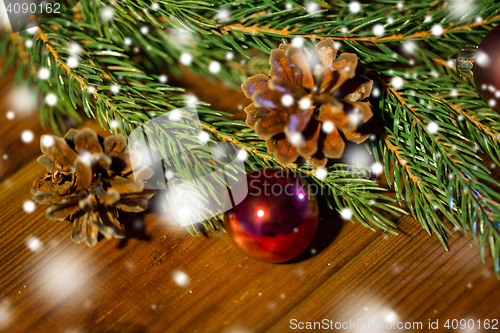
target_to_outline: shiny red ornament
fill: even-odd
[[[489,107],[500,113],[500,25],[498,25],[487,34],[479,46],[474,59],[473,71],[475,84],[481,97]]]
[[[319,213],[316,199],[310,193],[306,182],[289,171],[281,169],[268,168],[255,171],[247,175],[248,196],[240,203],[225,214],[225,226],[230,236],[237,246],[250,256],[261,261],[272,263],[278,263],[287,261],[299,255],[309,244],[313,238],[317,229]]]

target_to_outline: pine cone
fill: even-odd
[[[118,209],[127,212],[141,212],[147,209],[149,199],[155,194],[155,190],[145,189],[144,181],[153,175],[153,171],[147,168],[141,171],[139,178],[134,180],[126,138],[122,135],[113,135],[104,139],[96,134],[92,129],[87,128],[80,131],[72,129],[68,131],[65,137],[42,136],[41,143],[41,149],[44,155],[39,158],[38,162],[46,166],[47,174],[40,178],[35,180],[32,191],[34,201],[39,203],[52,205],[46,212],[46,217],[59,220],[68,219],[74,223],[71,237],[74,242],[79,243],[85,240],[89,246],[94,246],[97,242],[99,232],[107,238],[125,238],[123,227],[118,220]]]
[[[344,53],[337,57],[337,49],[333,40],[327,39],[318,43],[313,54],[290,45],[281,44],[279,48],[271,51],[270,61],[271,69],[269,75],[259,74],[248,79],[242,86],[243,93],[254,102],[245,108],[247,115],[246,122],[260,138],[265,139],[269,153],[274,154],[279,162],[284,165],[294,162],[300,155],[312,166],[325,166],[329,158],[341,158],[345,145],[339,130],[345,139],[358,143],[365,141],[368,137],[365,124],[373,115],[367,98],[370,94],[373,82],[362,76],[354,77],[358,59],[355,54]]]

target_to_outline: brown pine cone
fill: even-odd
[[[39,158],[38,162],[46,166],[47,174],[40,178],[35,180],[32,191],[33,200],[41,204],[53,205],[45,211],[47,218],[61,220],[68,219],[74,223],[71,237],[74,242],[79,243],[85,240],[89,246],[94,246],[97,242],[99,232],[107,238],[124,238],[123,227],[118,219],[118,210],[129,212],[141,212],[147,209],[149,199],[155,194],[155,190],[145,189],[144,181],[153,175],[153,170],[146,168],[140,174],[140,178],[134,180],[126,138],[122,135],[113,135],[104,139],[96,134],[92,129],[87,128],[80,131],[73,129],[69,130],[65,137],[43,136],[41,140],[41,149],[44,155]]]
[[[243,93],[254,102],[245,108],[247,115],[246,124],[252,128],[259,137],[266,140],[268,152],[274,154],[279,162],[284,165],[294,162],[301,155],[308,164],[315,166],[325,166],[329,158],[340,158],[344,152],[345,143],[339,131],[341,131],[345,139],[358,143],[365,141],[369,136],[365,130],[365,124],[373,115],[367,98],[371,92],[373,81],[361,76],[354,77],[358,59],[355,54],[344,53],[337,57],[337,49],[332,39],[327,39],[318,43],[313,54],[290,45],[281,44],[279,48],[271,51],[270,61],[271,69],[269,75],[259,74],[248,79],[242,86]]]

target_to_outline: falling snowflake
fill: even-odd
[[[393,79],[392,77],[391,83],[394,88],[398,89],[402,88],[404,84],[404,80],[402,78],[398,77],[394,77]]]
[[[45,135],[43,136],[42,137],[41,142],[44,147],[49,147],[53,145],[54,143],[54,138],[50,135]]]
[[[39,28],[35,26],[35,27],[30,28],[26,30],[29,33],[27,34],[33,35],[37,33],[38,29]]]
[[[341,27],[340,31],[342,31],[340,32],[344,34],[348,33],[348,28],[346,26],[342,26],[344,27]]]
[[[480,51],[477,51],[476,56],[475,54],[474,64],[477,64],[482,67],[486,67],[486,66],[490,65],[490,59],[488,55],[484,52]]]
[[[374,163],[371,167],[371,170],[374,175],[378,176],[383,172],[383,168],[382,164],[378,163]]]
[[[69,57],[67,60],[67,64],[69,68],[74,68],[78,67],[79,63],[78,59],[75,57]]]
[[[425,17],[424,22],[431,22],[432,20],[432,16],[428,15],[426,16]]]
[[[292,95],[288,94],[284,94],[281,99],[281,101],[282,105],[287,107],[292,105],[294,101],[294,99]]]
[[[352,1],[349,5],[349,11],[352,13],[357,13],[361,10],[361,6],[359,2],[357,1]]]
[[[23,209],[26,213],[30,213],[34,212],[36,207],[35,203],[31,200],[28,200],[23,203]]]
[[[26,241],[26,245],[31,251],[36,252],[40,251],[42,248],[42,243],[39,239],[34,236],[30,236]]]
[[[119,126],[119,122],[115,119],[114,119],[110,121],[110,127],[114,129],[117,129]]]
[[[327,170],[325,168],[321,168],[321,167],[316,169],[316,177],[321,180],[326,178],[327,176]]]
[[[306,97],[299,99],[299,106],[300,108],[305,110],[310,108],[312,104],[312,103],[310,99]]]
[[[403,2],[399,2],[396,4],[396,8],[400,10],[402,10],[404,8],[404,4]]]
[[[375,87],[374,89],[373,87],[372,93],[371,93],[373,97],[374,97],[378,98],[380,95],[380,89]]]
[[[316,2],[312,1],[308,1],[305,5],[306,9],[307,12],[311,14],[316,12],[319,11],[319,6]]]
[[[248,154],[247,151],[243,150],[240,150],[237,156],[238,160],[243,161],[244,161],[248,158]]]
[[[333,122],[331,121],[324,121],[322,125],[322,130],[326,133],[331,133],[334,129],[335,127]]]
[[[132,39],[127,37],[125,38],[124,39],[124,43],[127,47],[128,46],[132,45]]]
[[[174,110],[168,113],[168,117],[170,121],[179,121],[182,117],[182,115],[180,111],[178,110]]]
[[[120,90],[120,86],[116,84],[113,84],[110,89],[111,89],[111,92],[115,94],[117,94]]]
[[[304,43],[304,39],[302,37],[298,36],[299,37],[294,37],[292,40],[292,46],[300,48],[302,47]]]
[[[169,78],[165,75],[160,75],[159,77],[159,81],[162,83],[166,83],[168,79]]]
[[[409,53],[413,53],[415,50],[417,46],[415,42],[413,41],[407,41],[403,43],[403,48]]]
[[[8,111],[6,114],[7,119],[11,120],[15,118],[15,113],[12,111]]]
[[[97,89],[93,86],[88,86],[87,91],[89,92],[87,93],[94,94],[96,90]]]
[[[175,283],[179,285],[180,286],[184,286],[188,284],[189,280],[189,278],[187,274],[180,270],[177,270],[172,273],[172,277]]]
[[[293,9],[293,5],[291,3],[287,3],[285,6],[285,8],[289,10],[292,9]]]
[[[340,213],[341,217],[345,220],[348,220],[352,219],[353,215],[353,214],[352,210],[348,207],[344,207],[341,211]]]
[[[112,20],[115,14],[113,7],[108,6],[101,8],[101,16],[103,20],[108,21]]]
[[[483,18],[481,16],[477,16],[479,17],[476,17],[475,21],[476,23],[480,23],[483,22]]]
[[[151,8],[156,11],[157,10],[160,8],[158,3],[154,2],[153,4],[152,2]]]
[[[29,143],[33,141],[34,137],[34,136],[33,132],[29,130],[26,130],[22,132],[21,136],[21,140],[25,143]]]
[[[140,28],[140,32],[144,35],[148,34],[149,32],[149,27],[145,26],[144,26]]]
[[[431,31],[434,36],[441,36],[443,33],[443,28],[440,24],[436,24],[432,26]]]
[[[378,37],[383,35],[385,33],[385,29],[383,25],[381,24],[375,24],[373,27],[373,34]]]
[[[226,59],[228,60],[232,60],[234,57],[234,53],[229,51],[226,53]]]
[[[439,130],[439,127],[437,123],[435,122],[432,122],[428,123],[427,127],[428,131],[432,134],[436,134]]]
[[[220,21],[224,21],[230,18],[231,14],[229,9],[227,8],[226,8],[219,10],[220,11],[216,14],[216,18]]]
[[[169,181],[173,179],[174,179],[175,175],[175,172],[173,170],[169,169],[168,168],[165,172],[165,176]]]
[[[39,79],[43,80],[47,80],[50,77],[51,73],[49,69],[45,68],[40,68],[38,72],[38,75]]]
[[[201,131],[198,135],[198,139],[202,144],[206,144],[210,139],[210,135],[206,132],[205,131]]]
[[[221,67],[220,63],[216,61],[212,61],[209,65],[208,69],[211,73],[216,74],[220,72],[221,68]]]
[[[31,40],[27,40],[25,43],[26,48],[31,48],[33,45],[33,41]]]
[[[291,144],[295,146],[296,146],[300,145],[303,140],[303,137],[301,133],[299,132],[293,132],[292,134],[291,132],[288,138]]]
[[[191,64],[192,60],[192,58],[191,54],[187,53],[183,53],[180,58],[180,61],[182,64],[187,66]]]

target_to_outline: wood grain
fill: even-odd
[[[200,237],[192,237],[160,209],[162,196],[158,194],[145,214],[123,216],[128,238],[124,240],[101,240],[93,249],[70,241],[71,223],[64,221],[49,221],[44,216],[44,207],[38,205],[34,213],[24,213],[23,203],[30,198],[31,183],[45,171],[35,160],[39,154],[38,141],[42,132],[35,114],[0,123],[2,138],[0,156],[6,151],[10,157],[1,164],[0,205],[0,330],[11,332],[252,332],[289,332],[291,319],[305,322],[325,319],[342,322],[352,320],[422,322],[426,329],[429,321],[439,320],[439,332],[448,331],[442,326],[447,319],[498,319],[500,315],[498,301],[500,294],[499,281],[495,278],[491,257],[481,264],[478,248],[470,235],[458,234],[450,240],[450,251],[446,252],[435,237],[430,237],[413,218],[403,217],[398,220],[400,234],[396,236],[378,231],[373,232],[356,223],[345,223],[334,213],[322,206],[320,228],[312,244],[300,258],[292,263],[276,265],[261,263],[247,257],[235,248],[222,228]],[[182,82],[201,98],[214,101],[234,113],[238,112],[238,106],[247,102],[242,95],[215,87],[187,75]],[[29,144],[19,142],[19,133],[30,127],[35,134],[35,140]],[[30,251],[25,242],[34,235],[42,244],[39,251]],[[4,101],[10,90],[8,79],[1,84],[1,96]],[[188,278],[186,285],[178,285],[175,278],[182,271]],[[2,106],[0,117],[4,116],[7,107]],[[93,121],[84,125],[99,128]]]

